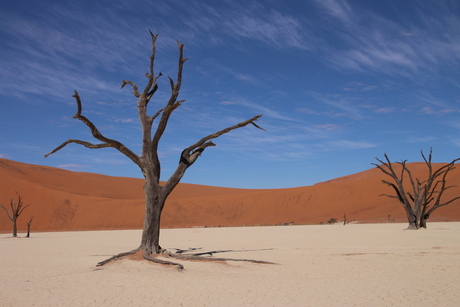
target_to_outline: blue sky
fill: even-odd
[[[187,172],[182,182],[240,188],[283,188],[309,185],[373,168],[371,164],[386,152],[392,160],[421,161],[420,150],[427,152],[433,147],[434,162],[448,162],[460,156],[460,3],[456,1],[419,1],[413,0],[367,1],[363,0],[209,1],[172,0],[164,1],[94,1],[29,1],[0,1],[0,157],[22,162],[115,176],[141,177],[141,172],[129,159],[112,149],[92,150],[73,144],[46,159],[42,156],[69,138],[94,141],[88,128],[81,122],[72,118],[76,110],[73,91],[79,92],[83,102],[83,114],[93,121],[105,136],[118,140],[139,154],[141,142],[135,98],[128,88],[120,89],[121,80],[129,80],[144,87],[150,49],[149,29],[159,34],[156,66],[165,76],[159,79],[160,88],[150,106],[151,115],[161,108],[170,94],[166,76],[175,76],[178,53],[175,39],[185,44],[185,56],[191,58],[185,63],[183,84],[180,99],[187,99],[173,115],[160,147],[164,180],[174,171],[181,151],[204,136],[262,113],[259,123],[267,132],[249,126],[232,132],[218,139]]]

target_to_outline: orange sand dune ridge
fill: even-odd
[[[304,187],[284,189],[236,189],[180,183],[169,197],[162,216],[162,228],[174,228],[200,226],[215,226],[270,225],[290,223],[301,224],[314,224],[327,221],[331,218],[342,220],[345,213],[348,220],[354,220],[364,222],[386,222],[390,219],[399,222],[405,222],[405,213],[397,200],[378,195],[385,193],[391,194],[393,190],[380,182],[385,176],[378,170],[374,168],[363,172]],[[21,195],[25,203],[32,203],[18,219],[18,229],[22,232],[27,229],[27,223],[33,215],[32,231],[121,229],[135,229],[142,228],[144,207],[143,180],[134,178],[114,177],[90,173],[75,172],[49,167],[26,164],[0,158],[0,203],[9,209],[9,202],[12,197],[17,198],[15,190]],[[460,221],[460,199],[453,203],[434,212],[430,221]],[[454,169],[449,175],[449,185],[459,186],[445,192],[446,199],[460,194],[460,169]],[[11,222],[4,211],[0,209],[0,232],[11,232]],[[422,178],[425,168],[424,163],[410,163],[409,167],[415,176]],[[435,164],[439,167],[443,164]]]

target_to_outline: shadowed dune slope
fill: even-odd
[[[325,222],[331,218],[342,220],[345,213],[348,220],[371,222],[387,222],[389,218],[401,222],[405,222],[405,212],[396,200],[378,195],[385,193],[391,194],[393,190],[380,182],[384,177],[380,171],[374,168],[363,172],[304,187],[285,189],[271,189],[259,190],[226,188],[187,184],[179,184],[168,200],[162,215],[162,227],[225,226],[258,225],[288,223],[316,223]],[[144,207],[142,179],[106,176],[97,174],[68,171],[56,168],[26,164],[0,158],[0,203],[9,209],[9,202],[12,197],[17,200],[16,190],[22,197],[25,203],[32,203],[18,219],[18,229],[22,232],[26,230],[29,219],[33,216],[32,231],[59,230],[132,229],[142,228]],[[450,205],[439,209],[433,215],[430,221],[460,221],[460,199]],[[4,211],[0,209],[0,232],[11,232],[11,222]],[[424,163],[412,163],[408,165],[415,176],[422,178],[425,168]],[[448,177],[448,184],[460,186],[460,169],[454,169]],[[447,190],[444,197],[448,199],[460,194],[460,187]],[[443,164],[435,164],[439,167]]]

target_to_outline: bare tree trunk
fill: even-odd
[[[160,226],[160,222],[162,210],[164,206],[165,200],[161,198],[161,196],[155,193],[154,189],[150,187],[146,187],[145,191],[146,203],[145,207],[144,224],[141,241],[140,249],[142,249],[147,256],[153,253],[158,254],[161,252],[161,248],[159,244]]]
[[[405,207],[409,224],[407,229],[410,230],[414,230],[418,229],[418,220],[416,215],[410,210],[406,208]]]
[[[13,237],[17,237],[17,220],[15,219],[12,220],[13,224]]]
[[[420,222],[419,227],[421,228],[425,228],[426,230],[427,226],[427,221],[429,217],[429,215],[425,214],[423,214],[420,218]]]
[[[410,208],[405,207],[409,223],[409,225],[407,229],[412,230],[416,230],[420,228],[425,228],[426,230],[426,225],[429,215],[430,214],[425,213],[425,210],[417,209],[414,210]],[[414,202],[414,207],[418,208],[422,206],[415,203]]]
[[[34,217],[33,215],[32,217],[27,224],[27,233],[26,237],[29,238],[30,236],[30,229],[32,221]]]

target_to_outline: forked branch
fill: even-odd
[[[74,139],[70,139],[64,142],[49,153],[45,155],[45,158],[63,148],[67,145],[71,143],[75,143],[86,147],[92,149],[97,149],[111,147],[116,149],[132,160],[137,165],[142,168],[140,160],[140,157],[133,152],[120,142],[109,138],[105,137],[89,119],[82,115],[82,103],[79,95],[76,90],[75,93],[72,97],[74,97],[76,101],[77,105],[77,113],[72,117],[81,121],[87,125],[91,131],[94,138],[102,142],[101,144],[95,144],[88,142]]]
[[[266,131],[264,129],[254,123],[254,122],[258,120],[263,115],[257,115],[252,118],[245,121],[239,123],[233,126],[229,127],[207,136],[203,138],[196,143],[192,145],[185,149],[183,153],[183,157],[190,165],[194,163],[203,150],[207,147],[216,145],[209,140],[215,139],[231,131],[251,124],[260,129]]]
[[[218,138],[218,137],[231,131],[251,124],[260,129],[266,130],[253,123],[258,120],[262,115],[257,115],[252,118],[242,122],[209,135],[203,138],[194,144],[183,150],[179,163],[176,170],[173,175],[169,178],[164,187],[166,194],[169,194],[179,182],[183,176],[187,168],[191,166],[198,158],[206,148],[212,146],[216,146],[211,140]]]

